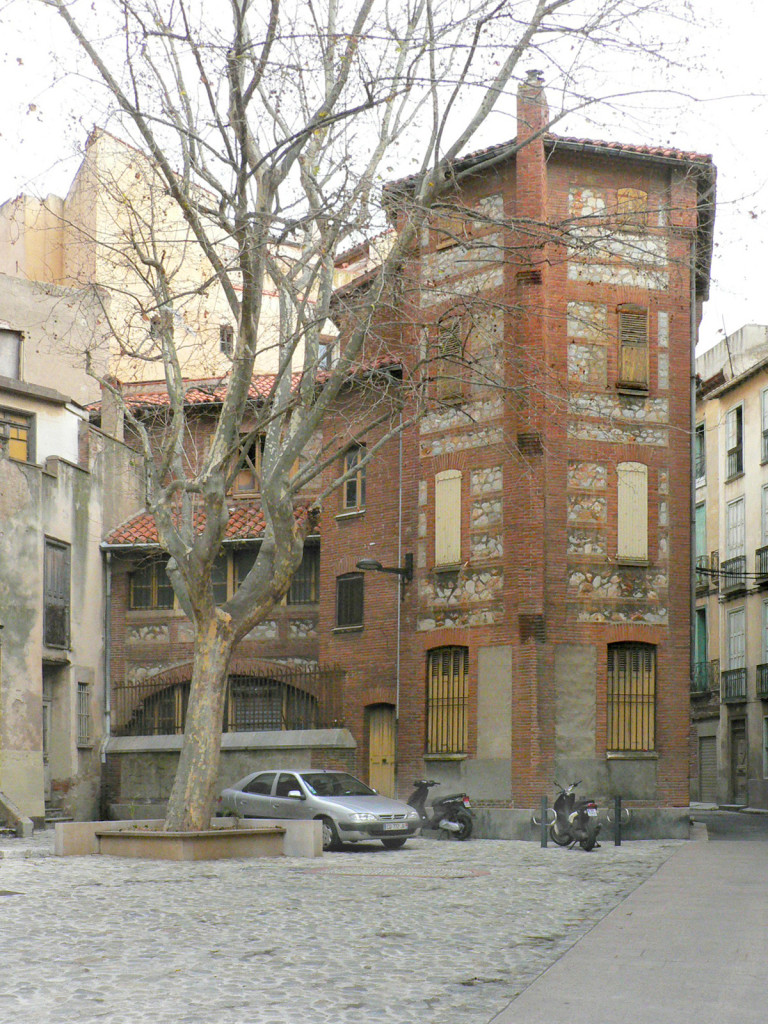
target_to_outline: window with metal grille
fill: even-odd
[[[287,596],[287,605],[318,603],[319,598],[320,549],[318,545],[305,545],[301,562],[293,577]]]
[[[427,661],[427,721],[426,754],[460,754],[468,752],[468,648],[456,646],[437,648],[428,652]]]
[[[726,478],[731,478],[743,472],[743,410],[741,405],[726,413]]]
[[[618,386],[640,390],[647,390],[649,382],[648,357],[648,310],[642,307],[628,304],[618,307],[618,337],[619,345]]]
[[[654,645],[630,642],[608,644],[607,655],[607,688],[608,692],[607,741],[608,749],[614,751],[651,751],[655,749],[656,671],[656,649]]]
[[[172,609],[174,602],[174,592],[169,578],[166,573],[167,556],[151,556],[146,559],[129,574],[129,609],[133,610],[150,609]]]
[[[364,586],[362,573],[350,573],[337,578],[336,623],[337,627],[363,626],[363,604]]]
[[[46,539],[44,555],[44,643],[48,646],[68,649],[70,640],[70,545]]]
[[[86,746],[90,744],[92,739],[91,732],[90,687],[88,683],[78,682],[77,687],[77,744],[80,746]]]
[[[364,509],[366,504],[366,467],[360,464],[367,454],[366,446],[356,444],[347,449],[344,456],[343,474],[347,477],[343,486],[343,508],[348,509]]]
[[[32,460],[30,441],[31,437],[32,417],[6,409],[0,409],[0,445],[5,448],[9,457],[21,462],[28,462]]]

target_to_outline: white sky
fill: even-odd
[[[698,22],[691,32],[689,65],[677,74],[675,94],[638,99],[635,120],[623,116],[612,121],[610,112],[599,114],[599,125],[570,117],[556,126],[557,133],[629,142],[667,145],[712,154],[718,170],[718,204],[711,298],[706,305],[700,336],[703,349],[747,323],[768,323],[768,60],[765,55],[765,41],[768,36],[768,5],[759,0],[689,0]],[[64,193],[79,163],[71,154],[83,143],[87,129],[102,121],[95,91],[76,78],[66,76],[52,88],[50,83],[55,68],[48,53],[58,40],[49,27],[59,21],[46,11],[44,17],[32,15],[29,0],[0,0],[0,201],[25,191],[35,194]],[[514,135],[509,109],[478,142],[479,147]],[[648,86],[647,77],[638,79],[638,87]],[[54,30],[65,40],[63,27]],[[550,108],[557,99],[550,93]]]

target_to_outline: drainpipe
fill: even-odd
[[[690,279],[690,428],[690,547],[691,556],[690,577],[690,594],[689,693],[694,677],[696,652],[695,648],[696,638],[695,630],[696,614],[696,504],[695,481],[695,436],[696,414],[696,374],[695,351],[697,336],[696,311],[696,237],[694,232],[691,244]]]
[[[104,733],[101,746],[101,762],[106,763],[106,747],[111,735],[111,552],[107,550],[105,562],[105,595],[104,618],[104,684],[105,688],[104,707]]]
[[[395,794],[397,790],[399,764],[399,719],[401,675],[401,620],[405,581],[402,575],[398,577],[397,600],[396,647],[396,693],[395,716]],[[403,433],[402,429],[403,421],[401,411],[398,438],[398,541],[397,566],[401,567],[403,563],[402,512],[403,486]]]

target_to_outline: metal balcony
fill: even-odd
[[[720,580],[721,592],[725,594],[742,591],[746,588],[746,557],[744,554],[722,561],[720,568]]]
[[[755,554],[755,573],[759,582],[768,582],[768,545],[756,549]]]
[[[721,693],[723,702],[728,703],[745,702],[747,697],[747,668],[737,668],[724,671],[721,674]]]
[[[758,664],[756,667],[756,687],[757,697],[763,699],[768,699],[768,664]]]
[[[710,691],[712,687],[712,682],[711,663],[707,661],[694,663],[694,672],[691,684],[691,693],[706,693]]]
[[[700,555],[696,557],[696,568],[695,585],[697,593],[708,591],[711,577],[710,574],[710,560],[708,555]]]

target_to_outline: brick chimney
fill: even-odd
[[[529,70],[518,88],[517,101],[517,139],[519,143],[533,136],[538,132],[546,131],[549,121],[549,112],[544,87],[543,72],[536,70]]]

